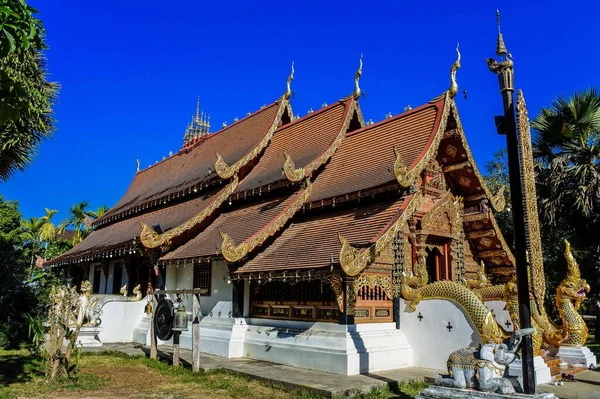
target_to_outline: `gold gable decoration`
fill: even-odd
[[[296,168],[293,160],[289,154],[284,150],[284,156],[285,160],[284,164],[283,169],[285,175],[288,180],[294,182],[301,181],[305,176],[305,172],[303,168]]]
[[[232,165],[227,164],[219,153],[216,153],[215,171],[221,178],[225,179],[230,177],[237,173],[240,169],[254,159],[266,148],[278,127],[281,125],[281,118],[286,109],[289,107],[289,115],[293,115],[291,110],[291,106],[287,100],[288,99],[283,98],[279,107],[279,109],[274,121],[266,134],[263,138],[253,149]]]
[[[252,251],[264,243],[269,238],[279,231],[294,215],[304,204],[310,196],[312,192],[312,184],[307,179],[305,189],[292,204],[271,223],[249,239],[238,245],[236,245],[233,239],[225,232],[219,231],[223,241],[221,247],[221,251],[224,258],[229,262],[236,262],[248,255]]]
[[[420,201],[420,194],[415,193],[409,201],[410,202],[400,217],[368,248],[362,251],[353,248],[345,237],[338,233],[338,238],[342,246],[339,256],[339,261],[342,268],[346,275],[353,277],[357,275],[373,262],[378,255],[387,245],[391,243],[395,236],[406,227],[407,220],[413,213],[416,209]]]
[[[165,244],[169,245],[171,240],[179,236],[205,220],[208,216],[212,215],[214,211],[220,207],[223,202],[227,200],[232,193],[237,189],[239,181],[237,175],[234,176],[230,183],[212,203],[192,218],[180,225],[162,234],[158,234],[149,226],[142,222],[141,223],[142,230],[140,234],[140,239],[145,248],[156,248]]]
[[[432,232],[441,231],[445,216],[447,215],[449,219],[450,234],[457,235],[462,228],[462,214],[463,204],[462,197],[454,197],[451,192],[447,192],[433,207],[432,209],[423,216],[421,223],[421,228],[423,231]]]

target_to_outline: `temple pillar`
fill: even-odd
[[[343,288],[343,312],[340,312],[338,323],[344,325],[350,325],[355,324],[354,315],[356,300],[354,285],[355,277],[345,276],[342,286]]]
[[[244,317],[244,285],[244,280],[231,280],[232,290],[232,317]]]

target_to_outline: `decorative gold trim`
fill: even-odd
[[[421,230],[429,233],[433,233],[439,230],[439,221],[446,213],[450,219],[450,228],[451,234],[456,235],[462,228],[462,218],[461,213],[463,208],[462,197],[455,197],[451,192],[447,192],[446,195],[436,202],[431,210],[424,215],[421,222]]]
[[[459,49],[459,44],[458,42],[456,48],[457,56],[457,60],[452,64],[451,68],[450,77],[451,83],[448,92],[450,98],[454,98],[457,93],[459,88],[456,79],[456,75],[457,71],[461,66],[460,62],[461,56]]]
[[[245,241],[236,246],[232,238],[225,232],[219,232],[223,240],[221,248],[221,252],[224,258],[229,262],[235,262],[246,256],[252,251],[263,243],[281,229],[293,216],[302,206],[310,196],[312,192],[312,184],[307,180],[305,189],[288,208],[273,221],[251,237]]]
[[[447,92],[443,95],[445,96],[444,105],[440,119],[440,123],[437,131],[434,136],[433,140],[426,152],[417,163],[414,167],[410,168],[406,165],[405,165],[399,152],[395,147],[394,150],[396,158],[394,165],[394,174],[399,184],[403,187],[408,187],[412,185],[415,180],[429,162],[437,153],[439,145],[444,136],[449,115],[451,111],[451,107],[453,103]]]
[[[471,165],[469,161],[465,161],[457,164],[444,166],[442,169],[444,173],[452,172],[458,170],[469,167],[471,167]]]
[[[355,294],[357,294],[360,289],[365,286],[371,289],[378,287],[384,292],[388,299],[393,299],[392,292],[392,280],[390,275],[372,274],[363,274],[355,280],[354,285]]]
[[[378,255],[394,238],[398,232],[402,231],[407,223],[407,219],[412,216],[419,203],[420,195],[417,191],[413,196],[407,206],[398,218],[370,247],[363,250],[362,252],[352,247],[347,240],[338,232],[338,238],[342,246],[339,257],[341,267],[348,276],[356,276],[372,263]]]
[[[296,168],[293,160],[289,154],[284,150],[284,156],[285,160],[283,168],[284,173],[287,179],[293,182],[301,181],[305,176],[305,172],[304,168]]]
[[[525,101],[522,90],[518,90],[516,104],[516,109],[518,132],[519,153],[521,161],[521,182],[523,194],[524,212],[524,216],[526,228],[526,238],[530,263],[533,276],[533,288],[538,308],[543,308],[545,295],[546,285],[543,264],[543,257],[538,212],[535,179],[534,163],[533,159],[529,119]]]
[[[489,218],[493,228],[496,232],[497,237],[500,242],[502,248],[506,253],[506,255],[514,268],[516,264],[516,260],[501,231],[493,214],[490,211],[490,216]]]
[[[145,248],[155,248],[169,243],[172,239],[177,237],[204,221],[208,217],[213,214],[214,211],[220,207],[223,202],[227,200],[232,193],[237,189],[238,183],[238,177],[236,174],[229,184],[213,202],[192,218],[180,225],[160,235],[147,225],[141,221],[142,230],[140,234],[140,239]]]
[[[467,236],[469,239],[473,239],[487,237],[496,237],[496,231],[493,229],[485,229],[487,230],[473,231],[468,233]]]
[[[467,156],[467,160],[471,163],[473,171],[478,180],[480,185],[489,199],[492,207],[497,212],[503,212],[505,205],[503,190],[502,188],[496,195],[493,195],[487,186],[478,168],[467,142],[457,109],[455,101],[453,101],[452,113],[457,125],[458,136]]]
[[[240,159],[231,165],[228,165],[218,153],[216,155],[215,170],[219,176],[224,179],[231,177],[235,174],[244,166],[249,162],[254,159],[266,148],[274,134],[274,133],[279,127],[281,123],[281,118],[285,110],[289,107],[289,112],[292,116],[291,106],[287,100],[284,97],[281,101],[278,112],[271,126],[266,134],[260,142],[250,151]]]

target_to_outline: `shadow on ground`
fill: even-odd
[[[26,382],[31,380],[30,367],[34,360],[34,357],[22,354],[15,355],[15,354],[0,354],[0,386],[7,386],[14,383]]]

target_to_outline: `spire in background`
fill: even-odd
[[[186,127],[183,140],[183,144],[182,149],[203,140],[207,138],[210,133],[210,115],[200,109],[200,100],[198,95],[197,100],[196,109],[195,113],[192,117],[191,121]]]

